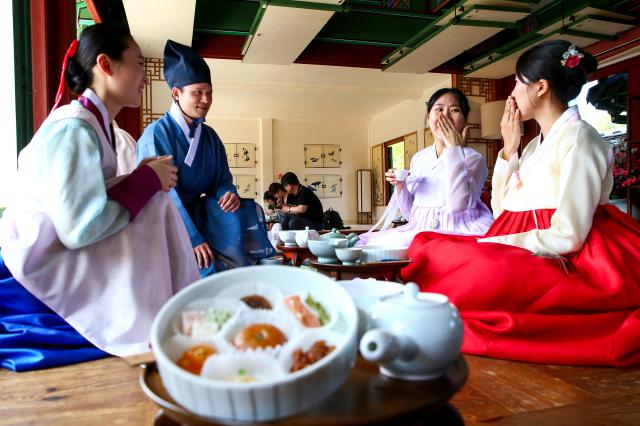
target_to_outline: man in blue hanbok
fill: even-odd
[[[198,265],[201,277],[223,269],[253,264],[256,260],[273,255],[274,251],[267,238],[262,209],[252,200],[240,199],[233,184],[223,144],[215,131],[203,123],[212,103],[211,73],[206,62],[190,47],[168,40],[164,52],[164,76],[170,88],[174,102],[165,116],[147,127],[137,145],[137,161],[152,155],[172,155],[179,175],[177,186],[168,193],[179,211],[187,229]]]

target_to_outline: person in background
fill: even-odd
[[[320,199],[308,187],[301,185],[296,175],[292,172],[286,172],[281,179],[281,183],[285,190],[291,195],[295,196],[295,205],[291,205],[287,204],[282,207],[282,212],[290,215],[281,219],[282,230],[301,230],[308,226],[310,229],[323,230],[323,209]]]
[[[54,108],[26,148],[20,152],[15,194],[0,223],[0,362],[3,367],[19,371],[63,365],[102,357],[108,354],[126,356],[149,351],[149,335],[152,321],[160,308],[171,296],[198,279],[196,264],[190,256],[190,243],[178,212],[165,193],[176,185],[176,168],[170,164],[170,158],[154,156],[143,160],[130,175],[116,176],[116,150],[112,120],[123,107],[139,107],[147,78],[140,48],[129,33],[106,24],[98,24],[85,29],[68,50],[63,65],[63,76]],[[65,83],[80,98],[56,109]]]
[[[626,366],[640,363],[640,238],[640,225],[608,202],[612,186],[612,157],[609,145],[594,128],[582,120],[576,107],[568,107],[568,102],[577,97],[590,74],[597,69],[597,61],[591,54],[561,39],[537,44],[522,54],[516,63],[515,86],[507,102],[501,124],[504,148],[499,152],[494,171],[492,206],[497,219],[483,238],[451,236],[428,232],[417,234],[409,250],[411,264],[400,272],[403,280],[417,282],[423,291],[443,293],[458,307],[464,320],[465,334],[463,352],[539,363]],[[521,141],[520,122],[531,119],[537,122],[541,133],[518,154]]]
[[[278,182],[274,182],[269,185],[268,192],[277,198],[277,204],[276,202],[277,207],[281,209],[285,204],[295,205],[295,195],[288,193],[282,184]]]
[[[214,129],[204,124],[205,118],[212,104],[211,72],[205,61],[190,47],[168,40],[164,52],[164,74],[174,102],[165,116],[149,125],[145,130],[137,145],[137,157],[139,162],[146,157],[156,155],[171,155],[178,169],[179,183],[168,193],[180,213],[188,232],[201,277],[226,269],[254,264],[259,259],[273,255],[274,251],[267,238],[263,210],[252,200],[241,200],[233,184],[223,144]]]
[[[277,207],[277,198],[273,195],[266,191],[263,195],[263,204],[265,211],[266,214],[271,214],[275,212]]]
[[[358,246],[388,244],[386,245],[408,247],[418,233],[429,230],[450,234],[471,235],[484,235],[494,220],[489,208],[480,200],[482,191],[488,172],[486,160],[480,153],[465,145],[467,121],[470,110],[467,98],[460,90],[453,88],[444,88],[435,92],[427,103],[427,123],[434,136],[434,144],[415,154],[411,160],[409,176],[404,180],[399,180],[392,169],[385,173],[387,181],[394,185],[395,189],[385,215],[369,232],[360,235]],[[409,223],[396,228],[387,229],[398,207]],[[372,232],[386,219],[386,224],[380,232]]]

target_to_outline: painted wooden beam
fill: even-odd
[[[192,40],[196,0],[181,0],[177,2],[173,0],[122,0],[125,10],[131,33],[140,46],[144,55],[148,57],[162,58],[167,38],[191,47]]]

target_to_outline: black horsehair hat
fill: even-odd
[[[176,87],[181,88],[192,84],[201,83],[206,83],[211,84],[211,75],[210,70],[204,59],[192,48],[174,41],[168,40],[165,46],[164,53],[164,76],[166,81],[170,88]]]

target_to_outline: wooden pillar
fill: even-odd
[[[33,124],[34,132],[38,129],[49,113],[54,103],[59,81],[63,57],[70,43],[75,37],[75,0],[30,0],[32,80],[33,94]],[[61,103],[68,103],[71,99],[71,93],[66,89]]]

